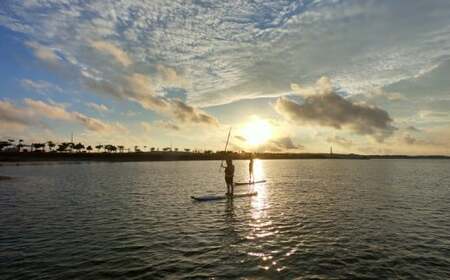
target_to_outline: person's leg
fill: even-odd
[[[227,194],[226,192],[227,196],[230,192],[230,189],[229,184],[227,179],[225,179],[226,184],[227,188]]]
[[[232,177],[230,183],[231,191],[231,195],[234,195],[234,184],[233,179]]]

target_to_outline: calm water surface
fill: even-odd
[[[218,170],[218,162],[93,163],[0,167],[0,174],[17,177],[11,181],[0,181],[0,270],[2,279],[105,279],[109,278],[152,279],[208,278],[289,279],[340,279],[357,278],[450,279],[450,160],[304,160],[278,161],[256,161],[256,178],[268,181],[253,188],[259,192],[255,197],[213,202],[192,202],[190,196],[225,192],[223,176]],[[247,162],[236,162],[236,181],[246,180]],[[249,191],[251,186],[236,187],[236,191]]]

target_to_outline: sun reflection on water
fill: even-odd
[[[245,238],[253,243],[251,250],[247,254],[259,259],[259,267],[264,270],[270,270],[279,272],[285,269],[275,258],[273,248],[273,243],[279,231],[274,225],[269,213],[271,207],[269,193],[267,187],[267,183],[253,185],[249,191],[256,191],[259,195],[254,196],[251,201],[251,219],[249,223],[250,231]],[[254,165],[254,169],[255,181],[266,179],[264,168],[264,162],[259,160],[255,160]]]

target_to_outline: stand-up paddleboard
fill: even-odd
[[[237,182],[233,185],[237,186],[246,185],[251,185],[255,184],[264,183],[267,181],[265,180],[259,180],[261,181],[245,182]]]
[[[191,198],[197,201],[212,201],[217,200],[230,199],[242,197],[246,197],[253,196],[257,195],[257,192],[249,192],[247,193],[236,193],[232,196],[226,195],[227,194],[221,195],[214,195],[196,196],[191,196]]]

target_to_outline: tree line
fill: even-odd
[[[93,152],[94,150],[97,152],[106,152],[110,153],[119,152],[121,153],[126,152],[142,152],[146,151],[151,152],[161,151],[168,152],[177,152],[181,151],[198,153],[198,150],[182,149],[167,147],[161,149],[157,147],[142,146],[134,146],[133,149],[127,148],[123,145],[103,144],[99,144],[94,146],[90,145],[86,145],[80,142],[76,143],[70,142],[66,142],[56,143],[52,141],[31,143],[26,145],[23,139],[8,139],[0,141],[0,151],[5,152]],[[212,153],[212,150],[207,150],[203,153]]]

